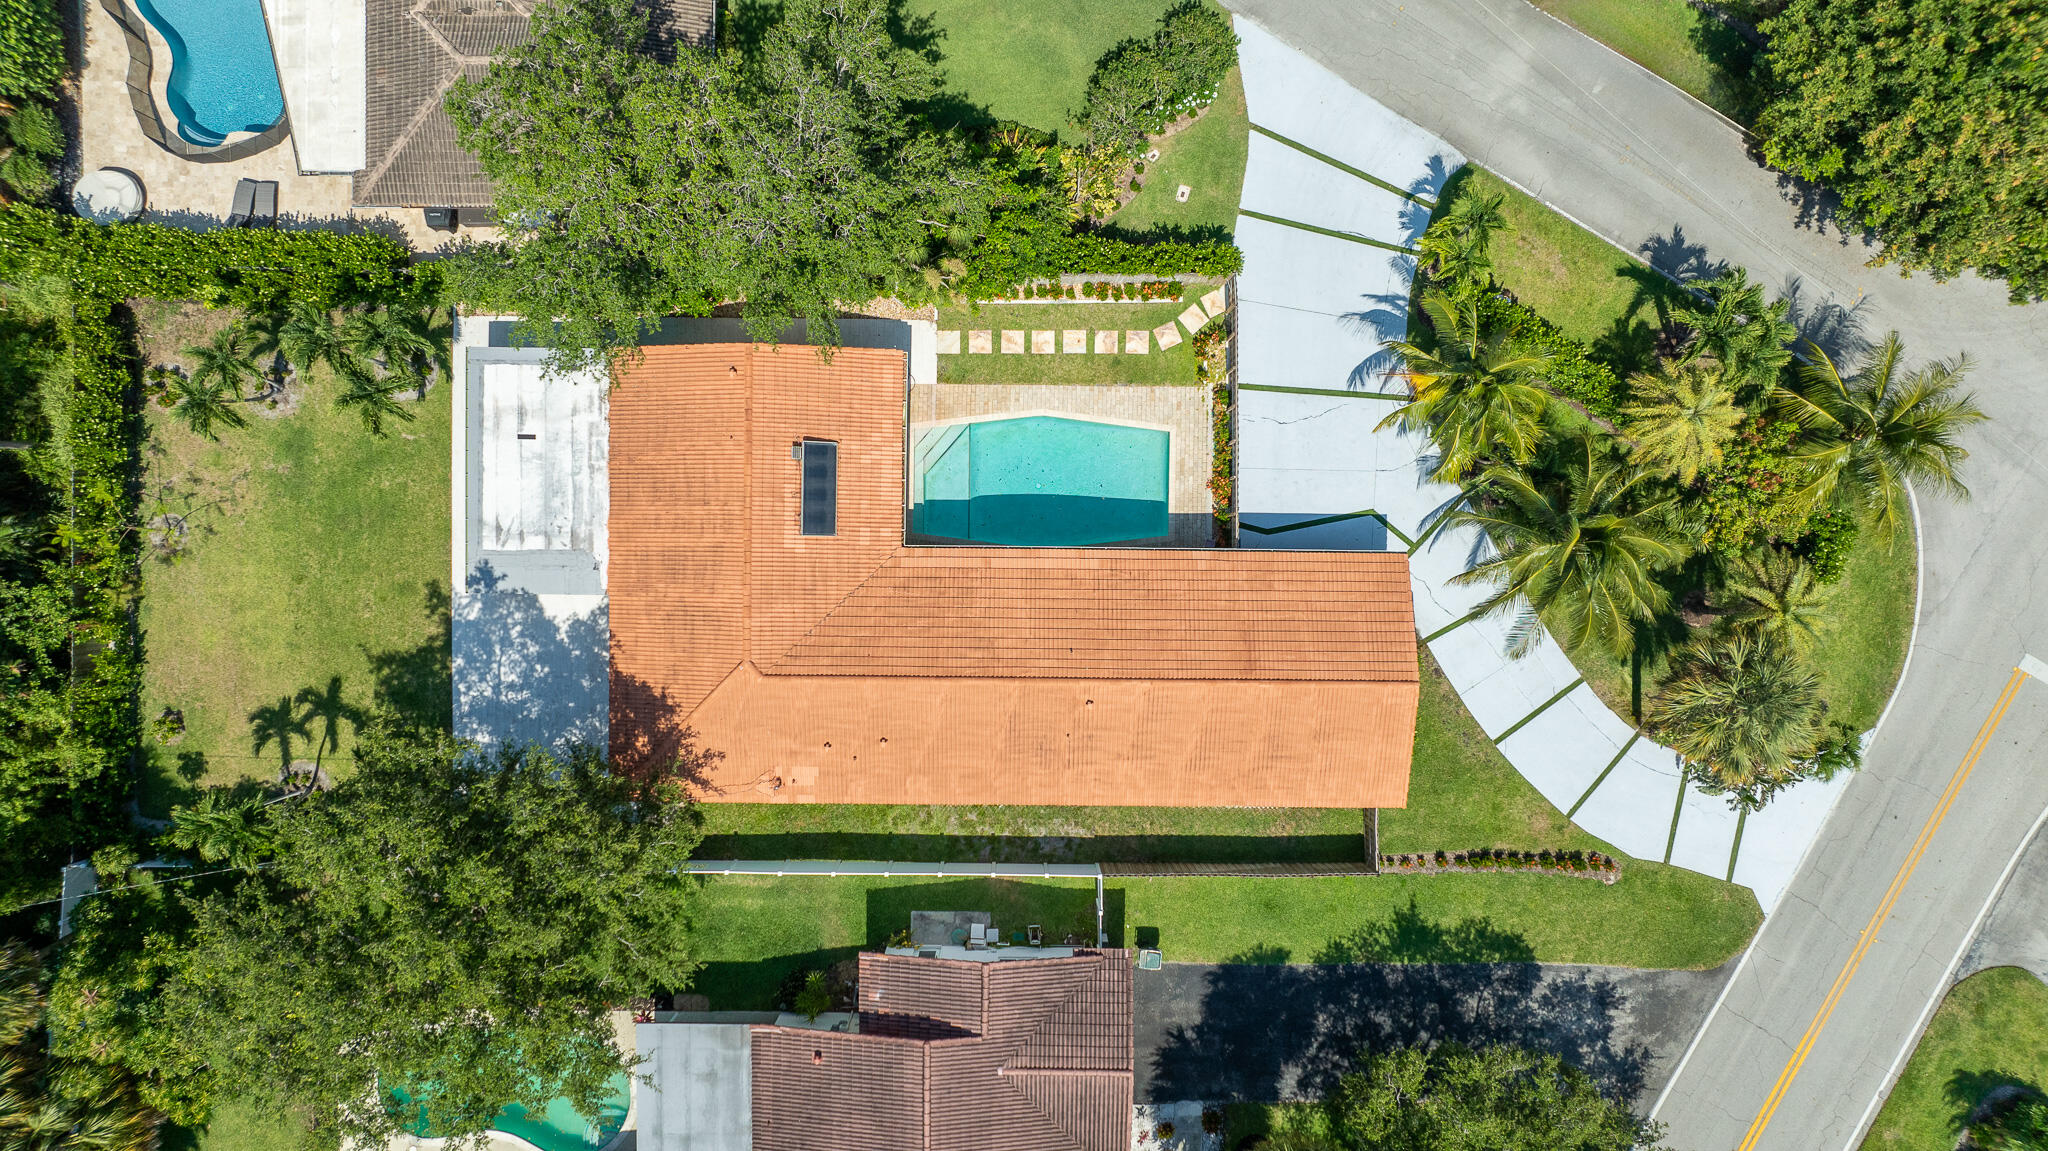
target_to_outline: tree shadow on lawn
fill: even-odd
[[[424,586],[423,609],[430,626],[430,635],[415,646],[378,652],[363,651],[373,677],[372,706],[411,725],[442,731],[453,729],[452,629],[451,596],[439,580],[433,580]]]
[[[1139,1098],[1146,1100],[1185,1099],[1275,1101],[1320,1096],[1367,1051],[1452,1040],[1470,1044],[1507,1043],[1556,1053],[1594,1076],[1611,1096],[1631,1101],[1642,1093],[1653,1051],[1619,1027],[1630,1006],[1624,989],[1596,972],[1541,967],[1524,939],[1483,919],[1434,922],[1410,904],[1408,908],[1332,940],[1317,952],[1315,964],[1287,966],[1288,949],[1263,944],[1221,966],[1180,968],[1139,976]]]
[[[1944,1098],[1953,1109],[1948,1128],[1960,1136],[1971,1124],[1985,1121],[2010,1109],[2026,1099],[2043,1097],[2043,1092],[2037,1084],[2020,1076],[1989,1069],[1973,1071],[1957,1069],[1943,1087]]]
[[[986,911],[1006,938],[1037,923],[1048,942],[1056,944],[1071,935],[1091,946],[1096,922],[1093,884],[1062,886],[1027,881],[970,879],[896,882],[870,888],[865,894],[863,943],[757,958],[716,960],[704,963],[688,990],[705,995],[714,1010],[776,1010],[778,991],[793,972],[827,968],[860,952],[884,949],[894,934],[909,929],[912,911]],[[1125,894],[1113,887],[1105,892],[1103,923],[1112,947],[1123,945]],[[789,878],[778,881],[787,885],[848,883],[847,878]]]

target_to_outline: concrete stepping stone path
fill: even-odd
[[[1211,320],[1223,312],[1226,306],[1225,299],[1226,293],[1222,287],[1218,287],[1202,296],[1199,301]]]
[[[1149,354],[1151,331],[1142,330],[1126,330],[1124,334],[1124,353],[1129,354]]]
[[[1183,342],[1178,330],[1171,321],[1152,330],[1151,334],[1161,350],[1169,349]]]
[[[1031,342],[1030,351],[1034,354],[1053,354],[1055,350],[1056,332],[1051,330],[1033,330],[1031,334]]]
[[[1005,354],[1023,354],[1025,350],[1025,332],[1021,330],[1001,330],[1001,352]]]
[[[938,330],[937,335],[937,353],[943,355],[959,354],[961,350],[961,330]]]
[[[1066,354],[1085,354],[1088,349],[1088,330],[1062,330],[1062,352]]]
[[[968,333],[968,353],[973,354],[988,354],[992,352],[992,330],[973,330]]]
[[[1094,350],[1096,354],[1117,354],[1119,334],[1116,330],[1097,330],[1095,334]]]
[[[1178,316],[1179,323],[1186,328],[1191,337],[1211,318],[1205,315],[1202,308],[1199,304],[1192,304]]]

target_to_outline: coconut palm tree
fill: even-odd
[[[315,365],[324,363],[340,377],[367,372],[369,368],[327,308],[316,304],[295,302],[282,314],[270,318],[261,330],[257,350],[260,355],[268,348],[274,348],[302,375],[308,374]]]
[[[441,347],[427,316],[417,311],[384,308],[353,313],[342,324],[342,340],[360,356],[380,362],[388,373],[417,381],[427,376]]]
[[[1728,621],[1732,627],[1768,637],[1800,655],[1810,655],[1823,630],[1823,610],[1829,595],[1806,559],[1794,553],[1766,547],[1737,561],[1722,589],[1731,609]]]
[[[203,383],[194,376],[173,375],[169,390],[173,398],[172,413],[194,433],[210,439],[218,439],[214,427],[243,428],[248,420],[232,405],[242,398],[236,384],[225,380]]]
[[[254,797],[238,800],[222,788],[206,791],[197,806],[175,808],[172,813],[172,826],[164,838],[171,846],[197,855],[208,863],[223,862],[231,867],[254,871],[269,853],[271,846],[271,829],[264,819],[263,805]]]
[[[40,965],[35,953],[23,943],[11,941],[0,945],[0,1048],[9,1047],[19,1042],[42,1021],[43,1005],[38,979]]]
[[[396,399],[396,394],[418,386],[417,380],[401,376],[387,376],[379,378],[367,372],[358,375],[344,376],[345,389],[335,397],[336,410],[355,411],[370,434],[381,436],[385,434],[384,422],[387,418],[411,423],[415,418],[415,414]]]
[[[1661,476],[1672,477],[1687,486],[1720,462],[1725,445],[1733,438],[1744,417],[1717,361],[1704,357],[1682,362],[1663,361],[1655,372],[1636,375],[1631,381],[1632,403],[1622,411],[1625,434],[1632,443],[1631,458]]]
[[[1697,281],[1690,286],[1696,294],[1673,303],[1670,318],[1694,330],[1695,337],[1686,347],[1685,358],[1710,357],[1720,363],[1730,381],[1742,387],[1769,388],[1791,358],[1791,347],[1799,332],[1789,319],[1789,305],[1785,300],[1770,301],[1762,284],[1750,284],[1744,268],[1735,267],[1710,280]]]
[[[257,363],[250,334],[237,325],[218,330],[208,344],[184,348],[184,354],[194,362],[188,378],[202,385],[226,384],[226,390],[240,397],[244,391],[260,389],[264,381],[264,373]]]
[[[1420,306],[1434,328],[1435,342],[1430,348],[1404,340],[1387,345],[1400,359],[1414,398],[1382,420],[1379,426],[1425,431],[1438,451],[1435,479],[1459,482],[1487,460],[1503,460],[1526,465],[1546,437],[1545,420],[1552,400],[1548,392],[1533,379],[1533,373],[1551,358],[1550,352],[1514,350],[1506,330],[1490,330],[1481,318],[1476,296],[1457,298],[1437,288],[1426,291]]]
[[[1767,790],[1796,776],[1802,761],[1814,754],[1824,712],[1817,675],[1790,648],[1767,636],[1738,631],[1691,646],[1682,658],[1679,672],[1653,700],[1647,714],[1650,727],[1711,785],[1728,792]]]
[[[1510,227],[1502,208],[1506,198],[1504,193],[1460,196],[1437,215],[1417,244],[1419,267],[1435,280],[1449,285],[1474,288],[1487,286],[1491,279],[1492,263],[1490,246],[1493,235]]]
[[[1548,612],[1573,647],[1593,641],[1620,658],[1633,651],[1637,628],[1667,608],[1668,592],[1655,578],[1657,572],[1683,562],[1690,552],[1668,521],[1673,496],[1655,491],[1647,473],[1625,464],[1589,435],[1567,448],[1564,469],[1560,474],[1532,475],[1518,468],[1494,466],[1475,483],[1468,505],[1450,513],[1452,524],[1474,524],[1485,532],[1496,554],[1452,578],[1460,584],[1490,584],[1495,591],[1474,610],[1475,616],[1520,609],[1509,637],[1509,654],[1526,655],[1544,633],[1540,616]]]
[[[1847,376],[1825,351],[1812,343],[1792,385],[1773,392],[1773,406],[1801,427],[1793,446],[1794,457],[1804,471],[1803,495],[1814,507],[1835,506],[1867,516],[1890,538],[1897,532],[1907,482],[1959,500],[1969,495],[1957,472],[1969,453],[1956,441],[1959,430],[1988,418],[1969,394],[1958,391],[1970,364],[1966,356],[1934,361],[1907,375],[1901,372],[1903,349],[1898,333],[1893,331]]]

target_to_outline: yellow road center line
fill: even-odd
[[[1869,948],[1874,944],[1881,925],[1888,917],[2010,705],[2026,675],[2016,668],[1925,824],[1815,1016],[1739,1146],[1739,1151],[1752,1151],[1787,1092]]]

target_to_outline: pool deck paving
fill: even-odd
[[[1432,462],[1425,437],[1384,423],[1406,398],[1387,344],[1404,336],[1414,262],[1407,249],[1426,227],[1433,196],[1465,159],[1456,149],[1403,119],[1241,15],[1235,19],[1253,135],[1235,239],[1246,255],[1238,286],[1241,546],[1258,548],[1404,550],[1410,554],[1417,629],[1476,721],[1520,774],[1581,827],[1632,857],[1661,861],[1750,887],[1767,913],[1775,906],[1848,779],[1800,784],[1746,819],[1683,779],[1677,756],[1606,707],[1551,637],[1517,660],[1505,654],[1511,614],[1472,618],[1489,589],[1451,582],[1490,546],[1476,528],[1439,526],[1460,490],[1428,478]]]

